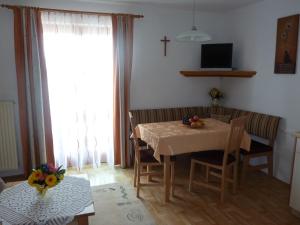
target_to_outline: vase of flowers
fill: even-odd
[[[221,91],[216,88],[212,88],[209,93],[210,96],[212,100],[212,106],[219,106],[219,100],[224,97],[224,95]]]
[[[63,166],[56,168],[53,166],[49,164],[42,164],[41,166],[33,170],[29,177],[28,178],[28,184],[36,189],[39,195],[43,197],[46,193],[48,189],[53,187],[59,184],[64,178],[65,170],[60,168]]]

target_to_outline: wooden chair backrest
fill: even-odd
[[[248,117],[246,116],[242,116],[244,117],[241,117],[231,120],[230,127],[231,125],[230,130],[227,141],[227,146],[226,144],[225,151],[223,165],[226,165],[228,156],[228,154],[235,153],[236,157],[240,156],[239,155],[240,147],[244,134],[245,130],[245,125],[247,121]]]
[[[129,119],[131,127],[132,133],[133,142],[134,144],[135,154],[137,157],[137,153],[140,149],[139,143],[137,135],[136,130],[135,131],[136,126],[134,118],[131,112],[129,112]]]

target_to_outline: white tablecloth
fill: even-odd
[[[9,223],[7,224],[48,225],[56,224],[63,225],[69,223],[74,219],[74,216],[82,211],[93,202],[91,193],[90,182],[82,178],[66,177],[60,184],[53,188],[49,189],[44,197],[39,196],[34,188],[29,186],[27,182],[23,182],[20,184],[6,190],[0,194],[0,221],[4,221],[4,224]]]

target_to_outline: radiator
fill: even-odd
[[[7,171],[14,170],[18,169],[18,162],[17,143],[16,134],[15,119],[15,115],[14,108],[15,106],[13,102],[8,102],[0,101],[0,171]]]

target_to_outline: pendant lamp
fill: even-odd
[[[192,29],[188,31],[186,31],[176,36],[176,40],[178,41],[187,42],[203,42],[211,40],[211,36],[204,32],[197,29],[196,25],[195,27],[195,22],[196,4],[195,0],[193,2],[193,22]]]

